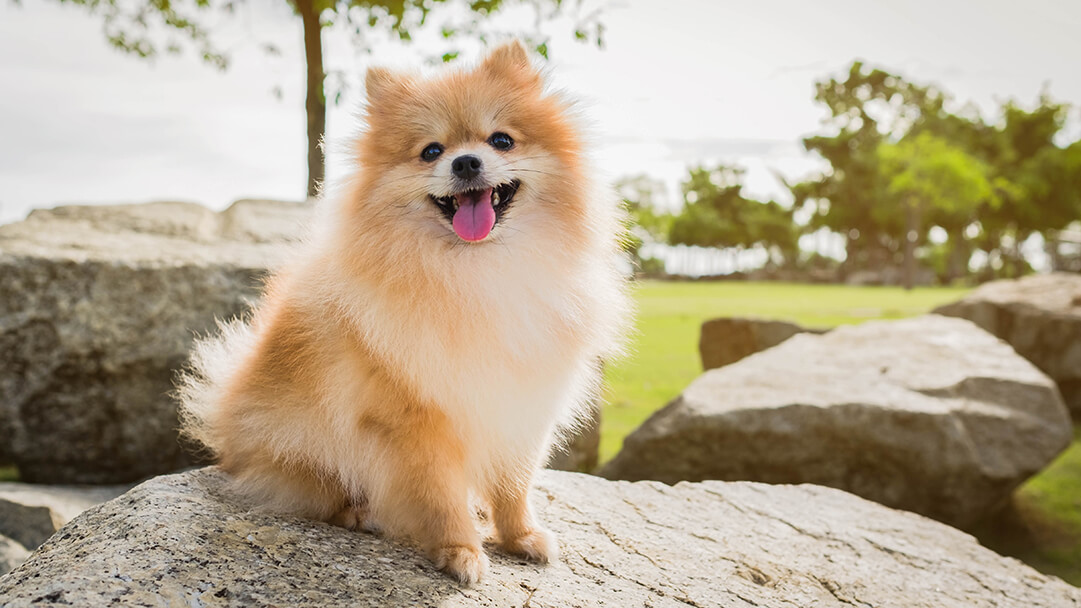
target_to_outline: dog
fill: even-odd
[[[321,202],[328,210],[319,228],[268,281],[261,303],[248,319],[224,323],[218,336],[199,341],[179,388],[183,432],[206,446],[241,491],[272,511],[321,520],[354,529],[373,529],[417,544],[439,568],[466,585],[480,581],[489,566],[471,504],[485,503],[501,550],[542,564],[558,557],[555,537],[537,523],[527,499],[531,483],[563,429],[573,428],[599,392],[600,361],[618,355],[631,309],[620,255],[624,222],[615,197],[595,179],[572,102],[552,91],[520,42],[497,47],[471,70],[453,69],[431,78],[374,67],[367,71],[364,127],[353,148],[352,174]]]

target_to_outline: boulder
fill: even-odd
[[[699,347],[703,370],[711,369],[731,364],[748,356],[779,344],[799,333],[824,333],[825,330],[806,329],[796,324],[784,321],[749,318],[718,318],[703,322],[701,329]]]
[[[1081,274],[1053,273],[1044,275],[1034,275],[1014,280],[1004,280],[987,283],[967,295],[960,301],[936,308],[935,313],[969,319],[1013,346],[1015,350],[1055,380],[1075,419],[1081,420]]]
[[[117,497],[130,489],[131,485],[107,486],[47,486],[8,482],[2,482],[0,486],[0,535],[6,536],[31,549],[37,548],[61,527],[83,511]]]
[[[1072,441],[1069,416],[1053,382],[1009,346],[966,320],[929,315],[900,321],[882,321],[838,328],[824,335],[799,334],[776,347],[706,373],[625,439],[622,450],[600,473],[611,479],[653,479],[668,483],[709,479],[818,484],[839,488],[892,507],[915,511],[958,526],[972,525],[1007,498],[1015,487],[1045,466]]]
[[[533,496],[539,518],[559,536],[563,558],[547,567],[534,565],[493,552],[488,578],[473,588],[463,588],[439,573],[414,549],[374,536],[303,520],[262,515],[232,496],[220,471],[206,469],[152,480],[113,501],[84,513],[41,547],[26,563],[0,579],[0,604],[10,608],[47,605],[336,606],[530,606],[534,608],[582,606],[769,607],[933,606],[937,607],[1022,606],[1029,608],[1061,608],[1081,604],[1081,590],[980,546],[973,537],[914,514],[894,511],[836,490],[821,487],[712,482],[666,486],[657,482],[621,483],[579,474],[549,471],[542,474]]]
[[[600,433],[601,425],[601,411],[599,404],[595,404],[591,411],[591,416],[578,427],[569,431],[564,443],[554,446],[546,467],[557,470],[588,473],[597,467],[599,457]]]
[[[0,577],[24,562],[29,557],[30,553],[23,545],[5,536],[0,535]]]
[[[0,461],[10,460],[18,466],[22,481],[41,483],[121,483],[176,469],[188,462],[177,440],[176,405],[170,396],[174,374],[185,362],[194,334],[212,331],[216,319],[243,314],[260,293],[260,279],[286,252],[282,242],[297,238],[310,211],[309,205],[268,201],[241,201],[219,214],[194,204],[175,203],[111,206],[77,206],[35,211],[24,221],[0,227],[0,438]]]

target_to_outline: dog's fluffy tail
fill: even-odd
[[[182,437],[195,442],[208,452],[207,456],[214,458],[220,454],[221,441],[218,422],[222,392],[228,381],[253,347],[256,335],[248,322],[242,319],[235,319],[227,322],[219,321],[217,334],[197,339],[192,349],[189,363],[178,376],[176,394],[179,403],[178,412]]]

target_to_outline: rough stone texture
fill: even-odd
[[[5,482],[0,484],[0,534],[8,537],[31,549],[37,548],[61,527],[83,511],[117,497],[130,489],[131,485],[109,486],[46,486],[18,483]]]
[[[1017,352],[1029,360],[1055,380],[1075,419],[1081,421],[1081,274],[1053,273],[1045,275],[1034,275],[1015,280],[1005,280],[988,283],[975,290],[958,302],[939,307],[935,313],[966,318],[1011,344]]]
[[[699,347],[703,370],[707,370],[731,364],[748,356],[779,344],[799,333],[824,333],[825,330],[807,329],[790,322],[749,318],[718,318],[703,322],[701,329]]]
[[[23,545],[5,536],[0,535],[0,576],[5,574],[24,562],[29,557],[30,553]]]
[[[839,328],[821,336],[801,334],[776,347],[728,366],[707,372],[625,439],[621,452],[600,473],[611,479],[652,479],[668,482],[709,479],[762,481],[772,483],[814,483],[839,488],[889,506],[915,511],[958,526],[973,524],[1007,497],[1016,486],[1049,463],[1071,440],[1070,418],[1052,381],[1005,344],[966,320],[931,315],[900,321],[874,322]]]
[[[0,459],[17,463],[22,480],[39,483],[119,483],[178,468],[187,462],[176,438],[175,404],[169,396],[175,371],[183,364],[195,333],[213,330],[216,319],[242,314],[259,295],[261,276],[286,252],[280,243],[298,236],[311,208],[301,204],[266,201],[240,201],[221,214],[186,202],[117,206],[81,206],[35,211],[23,222],[0,226],[0,438]]]
[[[571,435],[564,445],[554,448],[547,464],[548,468],[565,471],[580,472],[589,472],[596,468],[599,458],[599,454],[601,419],[601,411],[598,404],[592,408],[592,417]]]
[[[236,503],[219,472],[209,469],[152,480],[114,501],[83,514],[57,534],[21,566],[0,580],[0,604],[10,608],[47,605],[324,606],[529,606],[533,608],[591,606],[826,608],[844,606],[967,608],[982,607],[1066,608],[1081,605],[1081,590],[989,551],[964,533],[913,514],[894,511],[836,490],[819,487],[710,482],[669,487],[656,482],[616,483],[581,474],[545,472],[533,497],[540,518],[559,535],[563,558],[552,566],[534,566],[493,552],[491,573],[475,588],[461,588],[434,570],[415,550],[379,538],[318,523],[260,515]]]

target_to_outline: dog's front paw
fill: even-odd
[[[504,550],[511,554],[521,556],[538,563],[546,563],[558,560],[558,544],[553,533],[543,528],[534,528],[529,532],[517,538],[503,541],[501,545]]]
[[[456,579],[464,585],[470,586],[480,581],[488,571],[489,559],[481,547],[458,545],[439,547],[433,551],[432,559],[437,567]]]

